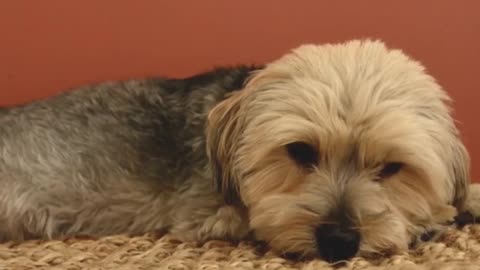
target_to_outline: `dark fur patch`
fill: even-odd
[[[455,224],[460,228],[461,228],[469,224],[474,224],[476,220],[475,216],[474,216],[469,212],[464,212],[459,214],[453,219],[455,220]]]

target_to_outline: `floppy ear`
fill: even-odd
[[[455,193],[454,191],[453,205],[457,208],[459,212],[465,209],[465,201],[467,200],[470,181],[470,158],[468,153],[465,147],[459,138],[458,138],[453,145],[452,150],[450,161],[450,176],[454,183]]]
[[[206,138],[207,153],[212,171],[215,184],[217,191],[222,193],[226,204],[236,204],[241,203],[238,187],[238,180],[233,165],[236,152],[243,127],[242,119],[240,114],[243,100],[247,90],[242,90],[234,93],[226,99],[215,106],[209,113],[207,121]]]

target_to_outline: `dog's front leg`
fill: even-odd
[[[248,233],[248,223],[244,213],[242,213],[242,210],[232,206],[223,206],[213,215],[207,218],[199,229],[197,234],[197,238],[201,241],[205,241],[211,239],[215,239],[238,240],[243,239]]]
[[[216,209],[216,211],[210,211],[213,209],[198,209],[187,218],[180,218],[178,214],[175,222],[174,221],[170,231],[176,237],[184,241],[195,241],[204,242],[210,240],[239,240],[243,239],[248,235],[249,231],[248,221],[243,211],[236,207],[223,205]]]

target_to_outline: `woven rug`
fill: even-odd
[[[373,261],[360,258],[355,258],[342,265],[330,265],[323,260],[303,261],[291,261],[277,256],[264,248],[260,248],[250,243],[243,243],[235,244],[218,241],[211,241],[202,245],[197,245],[193,243],[183,243],[175,239],[168,234],[163,236],[151,234],[137,237],[114,236],[97,239],[70,239],[62,241],[29,241],[18,244],[6,243],[0,245],[0,269],[116,269],[120,270],[155,269],[262,269],[269,270],[304,269],[312,270],[317,269],[380,269],[415,270],[480,269],[480,225],[465,227],[461,230],[451,230],[441,239],[434,243],[423,244],[408,253],[380,259]]]

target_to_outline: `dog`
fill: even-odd
[[[19,241],[33,238],[56,239],[68,236],[126,234],[134,235],[156,230],[167,230],[182,241],[232,240],[254,239],[265,242],[279,254],[296,254],[303,257],[318,256],[332,262],[346,260],[354,256],[387,255],[404,251],[424,236],[451,227],[457,215],[468,210],[478,213],[478,202],[469,203],[469,173],[470,159],[451,114],[450,97],[425,70],[423,66],[398,49],[392,49],[379,40],[351,40],[343,43],[299,46],[278,59],[263,66],[241,66],[216,69],[183,79],[163,78],[136,79],[96,83],[26,104],[2,108],[0,116],[0,239]]]

